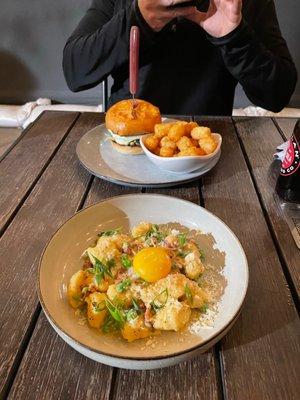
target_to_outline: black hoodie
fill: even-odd
[[[135,0],[93,0],[91,6],[66,44],[64,51],[63,62],[64,73],[69,87],[72,91],[79,91],[91,88],[97,85],[110,74],[114,80],[110,100],[110,105],[122,99],[130,97],[128,85],[129,67],[129,33],[132,25],[139,25],[141,32],[140,68],[139,76],[140,85],[137,97],[149,101],[160,108],[161,112],[165,114],[224,115],[231,115],[236,84],[240,82],[251,103],[277,113],[287,105],[294,90],[297,79],[297,72],[285,41],[282,37],[277,19],[273,0],[243,0],[243,19],[239,27],[223,38],[213,38],[197,25],[186,19],[174,20],[157,33],[151,30],[143,18]],[[208,1],[204,1],[203,10],[208,7]]]

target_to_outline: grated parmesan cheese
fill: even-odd
[[[213,304],[215,305],[209,305],[211,306],[207,309],[206,313],[196,313],[199,315],[194,316],[190,322],[188,326],[188,331],[193,334],[199,336],[200,336],[201,330],[206,328],[209,329],[214,327],[214,321],[218,312],[218,304]]]

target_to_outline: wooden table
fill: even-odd
[[[300,289],[300,256],[274,197],[274,180],[269,169],[275,147],[291,134],[295,120],[262,118],[194,118],[224,135],[222,157],[215,169],[201,180],[180,187],[150,190],[128,188],[109,183],[92,176],[79,164],[75,152],[76,144],[83,134],[103,121],[103,115],[90,113],[46,112],[25,131],[18,142],[5,154],[0,163],[0,251],[1,257],[0,280],[0,388],[3,398],[16,399],[171,399],[226,399],[251,400],[300,399],[299,373],[300,369],[298,302]],[[58,227],[78,210],[107,197],[134,192],[155,192],[183,198],[204,206],[225,221],[240,239],[248,259],[250,271],[250,284],[243,311],[238,321],[228,335],[212,349],[194,360],[168,369],[149,371],[118,370],[94,362],[78,354],[58,337],[47,321],[39,305],[36,288],[37,268],[42,249]]]

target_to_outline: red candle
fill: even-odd
[[[139,29],[136,25],[131,28],[130,37],[130,72],[129,85],[130,93],[134,96],[135,96],[138,90],[138,84],[139,62]]]

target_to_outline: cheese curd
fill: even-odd
[[[187,228],[183,232],[163,226],[159,226],[148,222],[142,222],[133,228],[130,234],[123,234],[119,228],[99,233],[95,246],[87,248],[83,254],[84,262],[82,269],[71,277],[67,292],[68,301],[71,307],[85,315],[90,326],[96,329],[100,329],[105,333],[119,333],[127,342],[148,337],[161,330],[181,331],[191,319],[193,308],[201,313],[210,301],[209,295],[200,287],[201,277],[206,268],[201,251],[193,241],[193,237]]]

